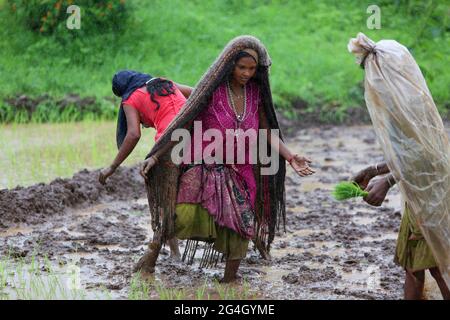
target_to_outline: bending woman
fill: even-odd
[[[155,142],[159,139],[169,124],[186,102],[186,98],[190,95],[192,88],[184,85],[177,84],[172,81],[129,70],[116,72],[112,80],[112,90],[115,95],[122,98],[121,104],[118,116],[117,132],[116,136],[118,149],[118,153],[110,166],[100,171],[99,178],[100,183],[105,184],[108,177],[111,176],[120,165],[129,155],[133,151],[141,136],[140,126],[141,124],[145,127],[152,127],[156,129]],[[178,247],[175,240],[169,242],[171,250],[173,256],[179,257]]]
[[[425,279],[425,270],[428,270],[436,282],[444,299],[450,301],[450,291],[446,284],[438,267],[436,260],[421,231],[419,225],[412,215],[406,201],[403,206],[403,212],[397,240],[394,262],[405,270],[404,295],[405,300],[418,300],[423,298]],[[381,206],[388,192],[396,183],[395,179],[386,162],[365,168],[355,175],[353,181],[357,183],[369,193],[364,199],[367,203],[373,206]],[[372,178],[381,175],[386,175],[378,180]]]
[[[235,280],[240,261],[246,256],[249,240],[253,239],[261,254],[267,258],[270,244],[273,239],[276,225],[280,218],[284,218],[284,189],[285,161],[288,161],[300,176],[311,175],[314,171],[309,167],[310,159],[292,154],[278,136],[269,129],[279,129],[273,107],[268,79],[268,70],[270,59],[264,47],[256,38],[245,36],[237,38],[230,43],[215,63],[202,78],[183,109],[151,151],[143,166],[142,173],[153,187],[149,195],[150,208],[157,215],[161,213],[159,230],[145,255],[138,263],[136,270],[153,272],[160,248],[165,238],[169,238],[174,234],[181,239],[197,240],[214,243],[214,249],[224,254],[227,259],[223,281],[228,282]],[[180,128],[192,128],[193,120],[202,124],[202,135],[209,129],[215,129],[222,137],[224,142],[230,129],[255,130],[257,134],[260,127],[269,130],[265,143],[272,145],[277,160],[281,159],[278,171],[271,176],[260,176],[261,164],[254,165],[250,160],[251,149],[255,144],[246,143],[243,151],[245,163],[205,161],[203,154],[209,142],[201,141],[199,150],[191,143],[193,157],[200,152],[203,161],[186,163],[176,167],[171,160],[169,151],[175,144],[170,140],[172,131]],[[241,137],[239,131],[232,140],[235,158],[240,153],[236,143]],[[230,146],[223,146],[223,159],[227,158]],[[167,185],[160,185],[164,181]]]

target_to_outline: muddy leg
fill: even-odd
[[[241,261],[242,260],[239,259],[235,260],[227,260],[223,278],[222,278],[220,282],[223,283],[228,283],[237,280],[237,272]]]
[[[157,241],[153,240],[149,245],[149,247],[147,250],[134,267],[133,272],[137,272],[140,271],[143,273],[152,273],[155,271],[155,267],[158,256],[162,246],[161,241]]]
[[[423,292],[424,286],[425,274],[424,270],[416,271],[418,272],[413,272],[407,269],[406,272],[406,276],[404,290],[404,296],[405,300],[419,300],[423,299]]]
[[[178,239],[176,237],[172,237],[174,238],[167,240],[167,242],[170,248],[170,257],[175,260],[178,261],[182,260],[181,259],[181,255],[179,249],[178,243]]]
[[[450,291],[443,278],[442,275],[437,267],[429,269],[429,270],[432,276],[436,281],[438,285],[444,300],[450,300]]]

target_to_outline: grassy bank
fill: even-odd
[[[93,97],[99,101],[112,96],[110,79],[116,70],[128,68],[168,77],[182,83],[194,85],[230,39],[240,34],[251,34],[260,38],[266,45],[272,58],[271,83],[276,104],[285,109],[288,115],[293,103],[311,111],[320,108],[340,114],[349,108],[363,105],[361,82],[364,73],[354,62],[346,47],[348,40],[360,31],[377,41],[381,39],[395,39],[409,48],[423,71],[434,98],[441,112],[447,112],[450,104],[449,75],[441,68],[450,64],[449,9],[445,1],[377,1],[381,11],[381,30],[369,30],[365,24],[369,15],[366,11],[371,1],[281,1],[207,1],[156,0],[152,1],[126,1],[131,15],[123,32],[98,32],[91,36],[66,38],[60,35],[46,36],[32,32],[12,14],[5,1],[1,1],[0,38],[0,95],[5,105],[4,98],[24,94],[34,97],[44,93],[61,100],[68,92]],[[115,99],[105,103],[116,105],[119,100]]]

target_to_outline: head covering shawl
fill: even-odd
[[[421,71],[406,47],[393,40],[383,40],[376,43],[360,32],[357,37],[349,42],[348,49],[357,56],[357,63],[362,63],[365,70],[365,99],[376,134],[389,168],[396,180],[402,195],[419,226],[427,243],[431,249],[447,284],[450,285],[450,145],[444,126]]]
[[[266,49],[258,39],[252,36],[240,36],[230,41],[216,60],[198,82],[186,103],[148,154],[147,158],[153,155],[170,141],[172,133],[175,129],[182,128],[197,116],[207,105],[214,91],[228,76],[234,58],[239,52],[244,50],[253,56],[256,52],[256,58],[258,62],[258,74],[262,76],[260,80],[261,106],[264,110],[270,128],[280,130],[273,105],[268,75],[271,61]],[[277,174],[269,176],[260,176],[261,164],[253,165],[258,188],[255,209],[255,245],[263,256],[267,257],[270,249],[270,245],[274,238],[276,228],[278,228],[281,220],[285,225],[285,190],[284,186],[285,174],[285,161],[281,161],[281,155]],[[154,241],[164,241],[174,235],[174,218],[177,194],[179,168],[173,164],[170,158],[171,149],[162,154],[158,162],[148,173],[147,191],[150,211],[152,216],[152,227],[154,231]]]
[[[123,102],[128,99],[131,94],[137,89],[141,87],[148,81],[153,78],[151,75],[138,72],[130,70],[123,70],[118,72],[113,76],[112,83],[112,90],[115,95],[122,98],[121,105],[118,113],[118,117],[116,133],[116,138],[117,146],[119,149],[126,135],[127,131],[127,125],[125,113],[123,109]]]

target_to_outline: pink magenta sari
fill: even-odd
[[[253,166],[250,162],[250,146],[247,139],[245,150],[245,164],[217,164],[183,165],[183,172],[180,176],[177,203],[187,203],[200,204],[213,217],[216,224],[230,229],[247,239],[251,239],[254,235],[254,210],[256,195],[256,183],[253,171]],[[226,84],[222,84],[215,90],[209,104],[195,120],[202,122],[202,131],[212,128],[219,130],[225,138],[225,129],[237,129],[236,116],[228,98]],[[259,123],[258,109],[259,99],[259,90],[257,84],[251,80],[246,86],[246,113],[239,127],[244,130],[253,129],[258,133]],[[202,149],[209,145],[210,141],[202,141]],[[234,138],[235,157],[237,152],[236,140]],[[226,149],[224,145],[223,151],[224,159],[226,159]]]

